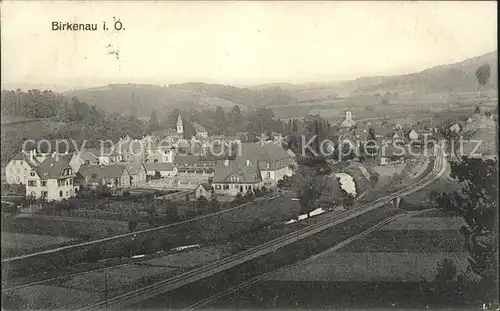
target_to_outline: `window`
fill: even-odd
[[[30,176],[34,177],[35,176],[35,172],[30,172]]]
[[[48,192],[46,191],[42,191],[41,193],[41,197],[44,198],[46,198],[48,196]]]
[[[20,172],[20,168],[16,168],[16,174],[19,174]]]
[[[221,189],[221,185],[216,185],[215,188],[216,190],[220,190]]]
[[[69,191],[66,191],[66,196],[69,196]]]
[[[73,180],[71,178],[69,181],[70,186],[71,185],[73,185]]]
[[[224,186],[223,184],[223,189],[226,190],[230,189],[229,188],[229,185],[225,184]]]
[[[19,183],[20,181],[20,177],[18,176],[16,176],[16,182]]]
[[[68,169],[68,174],[71,175],[72,173],[72,169],[70,169],[72,168]]]
[[[32,187],[36,187],[36,180],[29,180],[28,182],[28,186]]]
[[[59,193],[59,196],[62,197],[63,197],[63,193],[62,189]]]
[[[271,173],[269,172],[267,172],[267,178],[271,178]]]
[[[41,181],[41,185],[42,187],[46,187],[47,185],[47,181]]]

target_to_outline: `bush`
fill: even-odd
[[[217,198],[212,198],[212,199],[209,203],[209,211],[212,213],[220,212],[221,211],[221,207],[219,202],[215,199]]]
[[[236,206],[240,205],[244,203],[244,201],[243,197],[241,193],[238,193],[235,197],[233,201],[233,205]]]
[[[97,246],[93,246],[85,253],[84,257],[84,261],[94,263],[98,261],[102,258],[99,247]]]

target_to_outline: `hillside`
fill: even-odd
[[[75,96],[91,105],[95,105],[105,111],[142,117],[149,117],[153,109],[163,113],[176,108],[184,110],[196,109],[201,110],[214,110],[216,106],[220,106],[227,111],[237,104],[241,110],[253,109],[259,106],[283,107],[288,105],[313,103],[317,101],[334,100],[339,96],[353,96],[363,94],[394,92],[401,94],[408,93],[427,93],[442,94],[472,92],[476,92],[478,88],[476,73],[477,68],[484,64],[489,64],[491,68],[491,82],[482,89],[486,92],[498,89],[497,72],[497,51],[452,64],[438,66],[415,73],[403,75],[364,77],[352,80],[320,84],[304,84],[276,83],[259,85],[248,87],[238,87],[227,85],[193,82],[163,86],[143,84],[111,84],[107,86],[68,91],[64,95]]]
[[[491,68],[491,80],[489,84],[484,87],[484,91],[498,90],[497,50],[477,57],[467,59],[456,63],[432,67],[416,73],[401,75],[385,76],[363,77],[352,80],[338,82],[324,85],[313,88],[305,88],[299,91],[299,97],[315,96],[320,98],[322,94],[338,94],[342,96],[350,96],[354,95],[393,92],[405,93],[409,92],[426,93],[445,93],[476,92],[478,89],[478,84],[476,76],[476,71],[478,67],[484,64],[489,64]]]
[[[226,110],[230,110],[235,105],[239,105],[241,110],[246,110],[261,105],[283,105],[295,100],[290,93],[275,87],[256,90],[216,84],[194,83],[185,83],[164,87],[152,85],[126,84],[112,84],[104,87],[83,89],[67,92],[68,96],[75,96],[84,101],[110,112],[115,112],[128,115],[143,116],[149,116],[153,109],[160,111],[175,109],[180,109],[184,110],[195,109],[201,110],[206,109],[214,110],[216,106],[220,106]]]

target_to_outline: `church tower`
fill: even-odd
[[[182,119],[180,113],[178,118],[177,125],[177,133],[179,134],[183,134],[183,124]]]
[[[346,111],[345,118],[345,120],[341,123],[341,127],[345,127],[349,128],[352,127],[356,125],[356,122],[353,120],[351,111]]]

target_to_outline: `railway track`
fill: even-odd
[[[285,246],[341,223],[382,206],[394,199],[411,194],[424,188],[433,182],[442,175],[445,167],[445,159],[440,152],[434,163],[432,171],[425,177],[411,186],[369,203],[332,216],[320,222],[311,225],[294,232],[275,239],[239,253],[181,274],[157,283],[143,287],[125,294],[85,307],[79,310],[104,310],[108,308],[118,309],[161,294],[188,284],[202,279],[277,250]]]

